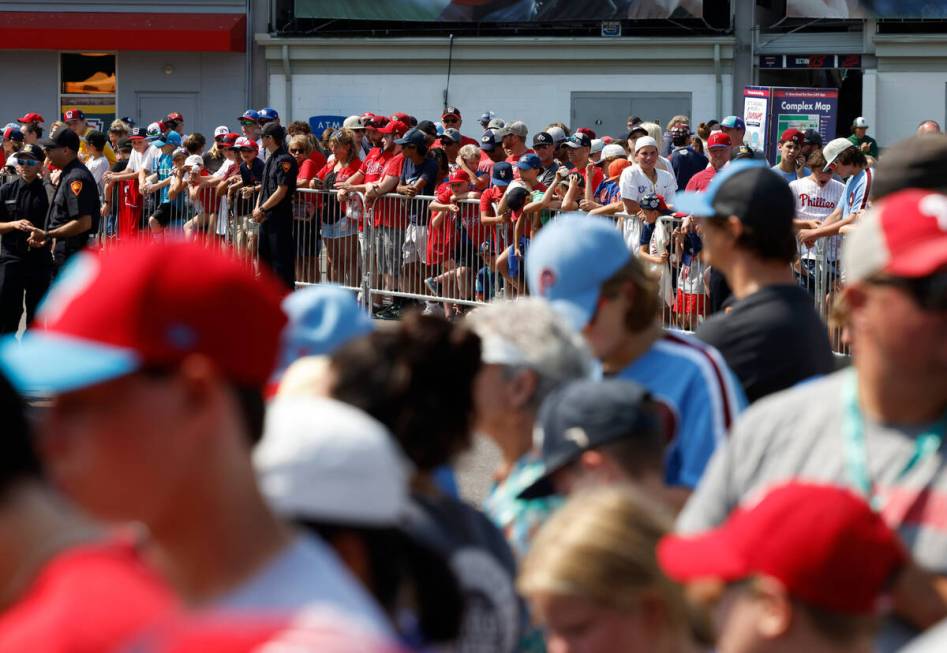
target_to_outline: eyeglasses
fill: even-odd
[[[305,151],[301,149],[290,149],[289,153],[296,155],[294,154],[305,154]]]
[[[867,283],[874,285],[895,287],[908,294],[921,309],[927,311],[942,311],[947,310],[947,269],[927,276],[916,278],[911,278],[879,275],[868,279]]]

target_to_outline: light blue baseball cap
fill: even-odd
[[[526,274],[530,292],[549,301],[553,308],[577,330],[584,328],[593,317],[600,295],[600,286],[631,260],[631,253],[616,226],[611,220],[574,213],[561,216],[543,228],[533,240],[526,256]]]
[[[163,147],[167,145],[179,146],[182,145],[182,139],[179,133],[175,131],[168,131],[163,137],[159,137],[153,144],[157,147]]]
[[[281,345],[274,379],[278,379],[292,363],[305,356],[328,355],[350,340],[370,333],[374,329],[371,317],[358,305],[353,292],[333,284],[316,284],[291,293],[282,301],[282,307],[288,318],[281,337]]]

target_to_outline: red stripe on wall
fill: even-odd
[[[20,12],[0,12],[0,50],[80,50],[218,52],[244,52],[246,47],[246,16],[241,14],[170,14],[103,12],[36,13]]]

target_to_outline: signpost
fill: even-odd
[[[779,136],[785,129],[794,128],[804,131],[811,129],[818,131],[826,143],[835,138],[838,107],[838,88],[812,88],[747,86],[744,90],[744,119],[747,129],[745,140],[748,145],[761,152],[771,162],[776,162]]]

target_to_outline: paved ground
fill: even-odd
[[[492,480],[492,475],[500,460],[499,450],[492,442],[483,437],[475,436],[474,445],[470,451],[459,459],[455,466],[457,479],[462,497],[474,505],[479,506],[485,498]]]

